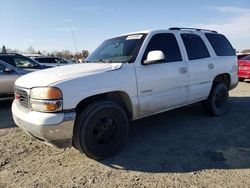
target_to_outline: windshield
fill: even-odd
[[[146,34],[136,34],[132,35],[127,35],[115,38],[109,39],[103,42],[86,60],[86,62],[119,62],[124,63],[129,62],[129,63],[134,61],[145,38]]]

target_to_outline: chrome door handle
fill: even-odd
[[[209,63],[208,65],[208,69],[214,69],[214,64],[213,63]]]
[[[185,67],[183,67],[179,69],[179,71],[182,75],[183,74],[188,72],[188,69]]]

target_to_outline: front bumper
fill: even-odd
[[[26,132],[39,140],[54,146],[61,148],[68,147],[72,146],[72,142],[73,130],[76,113],[74,112],[47,113],[38,112],[29,110],[19,105],[19,104],[15,99],[12,105],[12,114],[15,124],[21,128]]]

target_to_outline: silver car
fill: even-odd
[[[32,72],[31,71],[20,69],[11,65],[0,60],[0,100],[14,99],[14,84],[17,78],[21,76],[30,72]]]

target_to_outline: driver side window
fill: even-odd
[[[163,62],[171,62],[182,61],[182,59],[180,51],[179,46],[175,37],[174,34],[170,33],[160,33],[162,34],[157,34],[153,36],[148,44],[148,45],[143,56],[142,62],[144,62],[146,60],[147,56],[150,51],[159,50],[163,52],[165,57],[165,61]]]

